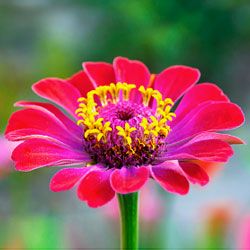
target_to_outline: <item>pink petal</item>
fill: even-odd
[[[129,84],[135,84],[138,89],[141,85],[145,87],[149,86],[150,80],[150,73],[148,69],[142,62],[135,60],[130,60],[126,58],[122,57],[116,57],[113,62],[117,82],[125,82]],[[134,101],[135,102],[140,102],[141,100],[141,95],[138,90],[135,89],[131,91],[130,96],[130,100]]]
[[[211,140],[220,140],[226,142],[231,145],[232,144],[245,144],[245,142],[239,138],[231,135],[226,134],[222,134],[213,132],[204,132],[200,133],[195,136],[191,136],[184,139],[175,143],[167,144],[166,149],[168,150],[172,150],[177,149],[186,144],[188,144],[200,141]]]
[[[182,169],[185,173],[189,181],[195,184],[196,183],[202,186],[206,185],[209,181],[209,177],[204,169],[198,165],[194,163],[190,162],[179,162],[179,164]]]
[[[74,187],[77,182],[87,173],[92,169],[88,167],[83,167],[81,168],[66,168],[59,171],[53,176],[50,182],[50,187],[51,191],[55,192],[64,191],[68,190]]]
[[[73,121],[66,116],[63,112],[53,105],[49,103],[38,102],[24,101],[18,101],[20,102],[16,102],[15,105],[17,107],[22,107],[40,110],[44,112],[49,112],[50,115],[53,115],[64,124],[68,131],[71,132],[72,136],[75,136],[81,138],[82,136],[82,128],[81,128],[77,125],[75,121]]]
[[[78,107],[78,103],[77,101],[79,97],[82,97],[80,93],[75,87],[65,80],[64,80],[57,78],[48,78],[41,80],[33,85],[32,88],[35,93],[40,96],[54,102],[55,103],[64,108],[72,115],[76,117],[75,112]]]
[[[148,179],[149,175],[149,171],[147,167],[123,167],[120,169],[115,169],[111,175],[111,185],[116,192],[124,194],[138,191],[146,182]]]
[[[66,80],[70,83],[75,87],[76,87],[83,97],[85,97],[89,91],[93,90],[94,88],[94,86],[87,75],[83,70],[81,70]]]
[[[174,120],[173,123],[174,124],[178,123],[181,119],[201,103],[203,102],[210,101],[218,101],[229,102],[229,100],[227,96],[223,93],[221,89],[216,86],[215,84],[207,83],[203,83],[195,86],[190,89],[184,96],[177,108],[175,112],[177,116]]]
[[[122,57],[116,57],[113,63],[117,82],[125,82],[129,84],[134,84],[138,87],[142,85],[145,87],[147,87],[149,83],[150,77],[150,73],[148,69],[142,62],[135,60],[130,60],[126,58]]]
[[[214,176],[218,171],[222,170],[224,165],[223,163],[215,162],[209,162],[197,160],[192,160],[192,162],[198,165],[203,168],[205,172],[209,175],[210,178]]]
[[[172,126],[172,129],[167,139],[169,143],[175,142],[196,134],[207,131],[219,131],[232,129],[240,126],[244,121],[244,115],[240,107],[235,104],[226,102],[216,102],[214,103],[210,103],[206,105],[201,108],[199,106],[189,113],[184,119],[174,126]]]
[[[83,164],[90,161],[89,156],[84,153],[85,152],[75,151],[69,148],[62,144],[60,144],[46,140],[42,139],[31,139],[26,141],[25,141],[15,148],[12,155],[12,160],[15,161],[16,169],[20,171],[30,171],[41,167],[60,166],[79,164]]]
[[[151,174],[155,180],[159,183],[161,187],[163,187],[166,191],[183,195],[188,193],[189,189],[189,183],[182,172],[178,164],[179,163],[169,162],[165,162],[161,164],[154,166],[151,167]]]
[[[37,137],[41,135],[42,136],[50,137],[51,139],[55,139],[71,146],[75,148],[81,149],[82,145],[81,138],[77,138],[70,134],[67,129],[56,117],[52,115],[48,112],[43,111],[34,109],[25,109],[14,112],[10,118],[5,134],[9,140],[23,140]]]
[[[78,187],[78,191],[77,192],[78,196],[82,201],[86,201],[89,206],[92,207],[98,207],[103,205],[110,201],[114,196],[115,194],[110,184],[110,178],[111,170],[107,170],[107,171],[99,169],[98,169],[91,171],[83,178]]]
[[[231,135],[226,134],[222,134],[213,132],[204,132],[202,133],[201,133],[196,136],[191,140],[192,142],[196,141],[213,140],[220,140],[228,143],[229,144],[245,144],[245,142],[239,138]]]
[[[233,155],[233,151],[231,147],[228,143],[218,140],[212,139],[214,140],[192,141],[191,141],[183,146],[174,148],[168,148],[166,155],[165,160],[176,160],[195,159],[204,161],[221,162],[227,162],[229,158]]]
[[[231,135],[225,134],[212,133],[214,134],[214,139],[218,139],[228,143],[231,144],[246,144],[243,140],[237,137]]]
[[[158,75],[156,77],[154,85],[154,88],[158,90],[162,93],[163,97],[166,98],[166,97],[170,98],[174,101],[178,100],[188,89],[196,83],[197,83],[200,77],[200,73],[198,69],[185,66],[173,66],[168,68],[163,71]]]
[[[110,64],[103,62],[85,62],[84,64],[83,62],[83,67],[87,75],[91,81],[94,87],[105,85],[109,85],[111,83],[116,83],[115,75],[114,73],[113,66]]]

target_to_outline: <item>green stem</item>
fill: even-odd
[[[138,222],[138,192],[134,193],[133,193],[122,195],[123,194],[118,194],[118,198],[120,210],[121,236],[121,249],[126,249],[137,250],[138,248],[138,233],[139,229]]]

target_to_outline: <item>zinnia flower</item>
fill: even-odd
[[[112,64],[101,62],[89,62],[83,63],[84,70],[77,73],[68,79],[50,78],[44,79],[34,84],[32,88],[36,94],[56,104],[67,112],[68,116],[57,107],[50,103],[22,101],[16,103],[16,106],[25,108],[12,114],[6,132],[6,137],[10,140],[19,140],[24,141],[14,150],[12,157],[18,171],[29,171],[42,167],[77,165],[81,166],[65,168],[56,173],[49,184],[52,191],[66,191],[78,184],[77,193],[78,197],[92,207],[98,207],[110,201],[116,193],[124,194],[138,191],[151,177],[157,182],[168,192],[184,195],[189,191],[189,182],[204,185],[210,180],[202,165],[209,163],[225,163],[233,153],[230,144],[241,144],[241,140],[230,135],[216,133],[219,131],[232,129],[241,125],[244,120],[244,116],[240,108],[235,104],[231,103],[227,96],[215,85],[210,83],[203,83],[195,86],[200,76],[198,69],[185,66],[173,66],[166,69],[159,74],[151,74],[143,62],[117,57]],[[180,100],[179,105],[173,106]]]

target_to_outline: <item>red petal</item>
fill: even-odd
[[[215,84],[207,83],[202,83],[204,84],[199,84],[190,89],[184,96],[177,108],[175,112],[177,116],[172,123],[175,124],[179,121],[194,108],[198,106],[200,103],[208,101],[218,101],[229,102],[229,100],[227,96],[223,93],[221,89],[216,86]]]
[[[142,62],[135,60],[130,60],[126,58],[122,57],[116,57],[113,62],[117,82],[125,82],[129,84],[135,84],[138,89],[142,84],[145,88],[149,85],[150,79],[150,73],[148,69]],[[137,102],[140,102],[141,98],[139,91],[135,89],[131,91],[130,96],[130,100]]]
[[[162,93],[163,97],[166,98],[166,97],[170,98],[174,101],[178,100],[188,89],[196,83],[197,83],[200,77],[200,73],[198,69],[185,66],[173,66],[168,68],[163,71],[158,75],[156,77],[154,85],[154,88],[158,90]]]
[[[183,195],[188,193],[189,189],[189,184],[187,180],[181,171],[179,166],[177,163],[169,162],[165,162],[159,165],[153,166],[152,165],[151,172],[151,173],[154,179],[167,191]]]
[[[204,106],[200,107],[199,106],[191,112],[183,119],[179,123],[172,127],[172,130],[169,135],[167,139],[169,143],[175,142],[196,134],[207,131],[216,131],[227,130],[235,128],[240,126],[244,121],[244,115],[240,107],[235,104],[231,103],[223,102],[219,103],[218,101],[214,103],[210,103]]]
[[[186,144],[188,144],[200,141],[211,140],[219,140],[225,142],[226,142],[229,144],[245,144],[245,142],[239,138],[231,135],[226,134],[222,134],[213,132],[202,132],[195,136],[196,137],[191,136],[175,143],[169,144],[167,146],[167,150],[172,149],[177,149]]]
[[[223,134],[213,133],[214,139],[218,139],[228,143],[231,144],[246,144],[243,140],[237,137],[231,135],[225,134]]]
[[[76,87],[83,97],[85,97],[90,90],[94,89],[94,86],[87,75],[83,70],[81,70],[66,80],[70,83]]]
[[[75,186],[75,184],[92,168],[84,167],[82,168],[66,168],[59,171],[53,176],[50,182],[50,187],[51,191],[55,192],[64,191],[68,190]]]
[[[113,63],[117,82],[125,82],[129,84],[134,84],[138,87],[142,85],[146,87],[148,86],[150,78],[150,73],[148,69],[142,62],[135,60],[130,60],[126,58],[120,57],[116,57]]]
[[[41,139],[31,139],[24,142],[17,146],[13,152],[12,157],[16,164],[16,169],[22,171],[31,171],[31,170],[46,166],[46,167],[53,166],[61,166],[77,164],[83,164],[90,161],[89,156],[79,151],[75,151],[67,147],[62,144],[58,144],[47,140]]]
[[[54,116],[47,112],[42,111],[33,109],[25,109],[14,112],[10,118],[7,128],[5,133],[7,138],[10,140],[23,140],[32,138],[36,138],[40,135],[44,137],[44,136],[51,137],[47,139],[55,139],[71,146],[75,148],[81,149],[82,147],[81,138],[77,138],[70,134],[65,126]]]
[[[198,165],[204,169],[209,176],[210,178],[214,176],[218,171],[222,170],[224,165],[223,163],[213,162],[208,162],[197,160],[192,160],[192,162]]]
[[[100,86],[103,85],[108,85],[111,83],[116,83],[115,75],[114,73],[113,66],[110,64],[103,62],[85,62],[84,64],[83,62],[83,67],[87,75],[91,81],[94,87]]]
[[[124,194],[138,191],[146,182],[148,179],[149,175],[149,171],[147,167],[132,167],[126,168],[128,167],[124,167],[120,169],[116,169],[111,175],[111,184],[113,188],[116,192]]]
[[[48,78],[39,81],[32,86],[33,91],[40,96],[52,101],[60,106],[61,106],[66,109],[69,113],[76,117],[75,112],[78,107],[78,103],[77,101],[80,96],[81,98],[81,95],[79,91],[72,85],[68,82],[64,80],[56,78]]]
[[[24,101],[20,101],[15,103],[15,106],[19,107],[23,107],[28,108],[40,110],[44,112],[48,112],[53,115],[61,121],[66,127],[68,131],[72,133],[72,135],[77,137],[81,138],[82,134],[82,130],[79,125],[78,127],[76,123],[76,122],[73,121],[66,116],[63,112],[53,105],[49,103],[38,102]]]
[[[214,140],[192,141],[189,142],[183,146],[179,147],[178,146],[174,147],[168,148],[167,153],[167,157],[164,159],[169,160],[192,159],[196,159],[205,161],[222,162],[227,162],[229,158],[233,155],[233,152],[231,147],[228,143],[218,140],[216,140],[212,139]]]
[[[179,164],[182,169],[185,173],[189,181],[195,184],[196,183],[202,186],[207,184],[209,181],[209,177],[204,169],[198,165],[194,163],[190,162],[179,162]]]
[[[110,184],[110,178],[111,170],[106,171],[104,170],[97,169],[97,170],[90,171],[82,180],[78,187],[78,191],[77,191],[79,199],[80,199],[87,202],[90,207],[98,207],[103,205],[110,201],[114,196],[115,194]]]

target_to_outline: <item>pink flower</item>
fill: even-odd
[[[243,221],[241,223],[240,227],[238,231],[238,244],[237,249],[250,249],[250,215],[246,215],[248,216],[245,216]]]
[[[200,76],[198,69],[185,66],[173,66],[166,69],[159,74],[151,74],[143,62],[130,60],[117,56],[112,64],[101,62],[87,62],[83,64],[84,71],[79,72],[66,80],[55,78],[49,78],[41,80],[33,85],[33,91],[40,96],[53,102],[66,111],[68,116],[54,105],[49,103],[22,101],[15,104],[25,109],[17,111],[11,116],[6,132],[6,137],[10,140],[25,140],[14,151],[12,157],[18,171],[29,171],[42,167],[74,165],[82,165],[82,167],[65,168],[56,173],[49,184],[52,191],[66,191],[78,184],[77,192],[79,199],[86,201],[90,207],[97,207],[105,204],[113,198],[116,193],[124,194],[138,191],[147,181],[151,177],[161,185],[166,191],[183,195],[189,191],[189,182],[204,185],[209,181],[207,173],[202,167],[204,163],[225,163],[233,153],[230,144],[242,144],[241,140],[231,135],[216,133],[225,130],[229,130],[240,126],[244,120],[244,116],[240,108],[235,104],[231,103],[227,96],[215,85],[210,83],[203,83],[195,86]],[[173,113],[171,109],[175,102],[179,101],[183,97]]]
[[[10,172],[11,168],[11,166],[10,168],[12,162],[11,157],[12,152],[15,147],[16,145],[17,147],[17,143],[10,142],[4,138],[4,137],[0,135],[0,178]]]

